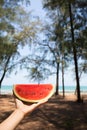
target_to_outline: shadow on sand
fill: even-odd
[[[74,101],[68,101],[64,99],[60,96],[54,96],[45,104],[39,108],[37,109],[29,115],[26,116],[18,126],[16,129],[17,130],[30,130],[28,129],[35,130],[86,130],[87,128],[87,103],[78,103]],[[9,110],[8,112],[1,112],[0,121],[0,122],[9,116],[9,115],[13,112]],[[10,103],[12,103],[14,102],[10,100]]]

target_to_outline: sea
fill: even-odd
[[[13,85],[2,85],[1,88],[1,94],[12,94],[13,92],[12,93],[13,87]],[[68,93],[74,93],[76,89],[76,87],[74,86],[65,86],[65,92]],[[80,86],[80,91],[83,93],[87,93],[87,86]],[[59,87],[59,92],[62,92],[62,86]]]

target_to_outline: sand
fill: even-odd
[[[86,130],[87,128],[87,94],[84,94],[82,95],[83,99],[83,103],[77,103],[76,100],[77,99],[75,95],[70,93],[71,94],[66,94],[65,98],[62,97],[62,95],[54,96],[45,104],[33,112],[32,111],[31,115],[27,115],[21,122],[17,127],[15,130]],[[0,122],[1,122],[5,119],[15,110],[15,106],[14,99],[12,95],[3,95],[1,96],[0,97]]]

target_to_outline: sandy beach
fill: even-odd
[[[87,128],[87,94],[83,94],[82,96],[83,100],[83,103],[77,103],[76,100],[77,99],[75,95],[70,93],[71,94],[66,94],[65,98],[63,99],[62,95],[54,96],[45,104],[33,112],[32,111],[31,115],[27,115],[17,127],[15,130],[86,130]],[[0,98],[0,122],[1,122],[5,119],[15,110],[15,106],[14,99],[12,95],[1,95]]]

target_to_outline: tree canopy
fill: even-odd
[[[0,0],[1,5],[0,3],[0,75],[1,73],[0,80],[0,87],[5,75],[9,72],[11,73],[14,68],[15,70],[15,65],[16,67],[18,63],[21,64],[21,60],[20,62],[21,57],[19,56],[21,56],[19,51],[19,47],[23,46],[27,44],[30,46],[31,43],[34,43],[37,37],[37,33],[39,29],[40,20],[32,17],[31,13],[30,11],[26,12],[26,6],[28,6],[30,4],[28,0],[24,1],[18,0],[13,1],[9,0],[10,1],[3,0],[1,2]],[[18,60],[16,59],[19,58]]]

